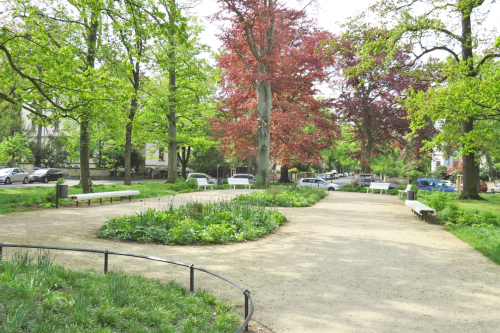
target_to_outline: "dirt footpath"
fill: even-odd
[[[165,197],[132,202],[4,215],[0,215],[0,242],[109,250],[148,255],[189,263],[212,270],[233,279],[250,290],[256,307],[254,320],[275,332],[500,332],[500,267],[440,227],[422,222],[396,197],[387,195],[334,192],[311,208],[279,208],[287,215],[289,222],[279,229],[277,233],[256,241],[216,246],[168,246],[128,243],[104,240],[95,237],[97,231],[107,218],[140,211],[144,206],[155,207],[166,205],[172,198]],[[173,279],[189,287],[189,271],[183,268],[130,258],[110,257],[110,268],[165,281]],[[218,296],[229,300],[238,308],[242,307],[244,298],[238,289],[233,288],[210,276],[195,272],[195,287],[209,290]],[[53,251],[57,256],[56,261],[71,267],[102,270],[103,264],[102,255]],[[248,190],[204,191],[175,196],[174,205],[193,199],[204,202],[220,198],[230,198],[238,194],[248,193]],[[13,250],[3,249],[7,254]]]

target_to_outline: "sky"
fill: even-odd
[[[308,13],[311,17],[315,17],[318,21],[318,26],[335,34],[341,32],[339,23],[343,23],[349,17],[353,15],[357,12],[361,12],[371,5],[377,2],[374,0],[316,0],[316,5],[308,7]],[[202,33],[202,42],[209,45],[213,50],[217,50],[222,45],[215,35],[216,31],[216,27],[205,19],[206,30]],[[201,0],[200,4],[194,8],[194,11],[200,19],[213,14],[217,11],[217,5],[215,0]],[[484,23],[487,28],[495,27],[500,30],[500,2],[491,6],[491,11],[488,20]],[[299,1],[289,0],[283,0],[290,4],[297,4]]]

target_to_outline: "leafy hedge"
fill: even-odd
[[[106,275],[93,271],[76,271],[52,264],[51,260],[46,256],[40,256],[34,260],[26,254],[16,253],[12,259],[0,261],[0,332],[80,332],[84,333],[97,332],[197,332],[233,332],[237,329],[240,317],[227,303],[218,301],[214,296],[202,291],[191,293],[174,282],[166,284],[136,276],[131,276],[110,272]]]
[[[418,191],[417,198],[419,201],[436,210],[438,216],[446,226],[451,226],[455,225],[462,226],[480,226],[487,225],[500,226],[500,213],[494,213],[490,211],[481,211],[477,209],[468,209],[460,207],[457,200],[458,195],[454,193],[447,193],[439,191]]]
[[[340,190],[340,191],[351,192],[357,192],[366,193],[367,191],[366,187],[356,186],[348,185],[344,185]],[[392,195],[396,195],[400,194],[398,190],[404,190],[406,189],[406,185],[399,185],[398,184],[397,189],[390,189],[386,192]],[[374,190],[374,193],[380,193],[381,190]],[[415,186],[412,187],[416,188]]]
[[[99,229],[97,236],[101,238],[128,240],[142,242],[151,242],[172,245],[176,244],[221,243],[229,241],[240,241],[257,238],[272,232],[281,224],[286,221],[286,217],[282,214],[275,210],[268,210],[262,207],[255,207],[247,204],[233,203],[226,201],[220,201],[216,203],[204,204],[193,202],[174,209],[172,205],[167,209],[161,210],[147,209],[138,214],[111,219]]]
[[[256,192],[246,195],[240,195],[233,199],[233,202],[240,203],[247,203],[251,205],[274,207],[307,207],[311,206],[319,200],[323,198],[327,195],[323,189],[319,189],[307,187],[285,186],[276,186],[260,192]]]

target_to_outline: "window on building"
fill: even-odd
[[[31,130],[34,131],[35,131],[36,127],[35,121],[33,118],[31,121]]]
[[[159,152],[159,160],[161,161],[165,161],[164,156],[164,149],[160,149]]]
[[[436,167],[441,166],[441,161],[439,160],[437,161],[436,162]]]
[[[458,167],[459,163],[459,161],[455,159],[454,161],[453,159],[453,167]]]
[[[58,131],[59,129],[59,121],[57,118],[54,122],[54,131]]]

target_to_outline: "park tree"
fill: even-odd
[[[417,78],[425,72],[419,68],[415,69],[409,66],[412,60],[408,52],[401,51],[394,55],[389,62],[385,54],[380,54],[373,58],[373,62],[354,73],[350,72],[363,61],[359,53],[367,43],[383,37],[384,31],[371,30],[361,31],[358,35],[348,34],[331,40],[328,44],[329,49],[335,59],[334,71],[332,86],[337,92],[335,103],[335,112],[346,122],[350,124],[355,141],[359,143],[359,150],[353,153],[359,160],[364,173],[371,173],[371,157],[386,149],[389,144],[398,142],[401,147],[405,145],[405,136],[409,131],[409,123],[407,119],[407,109],[401,101],[405,99],[412,89],[416,91],[426,90],[429,84],[425,81],[421,81]]]
[[[109,93],[109,86],[117,84],[109,75],[106,67],[101,65],[106,57],[112,58],[112,49],[106,47],[108,34],[102,32],[108,30],[102,19],[103,2],[96,0],[85,0],[73,2],[63,2],[56,4],[49,0],[24,2],[9,0],[4,3],[6,9],[1,13],[2,23],[0,37],[0,68],[4,85],[12,89],[0,91],[0,98],[19,109],[23,108],[31,113],[31,117],[44,124],[50,124],[60,118],[72,120],[79,124],[81,183],[85,194],[89,189],[88,182],[90,178],[89,160],[90,156],[90,139],[89,124],[96,119],[101,119],[103,106],[112,99]]]
[[[26,138],[19,134],[14,134],[16,135],[5,138],[0,144],[0,164],[6,164],[10,167],[14,167],[18,163],[22,162],[27,161],[32,157],[32,153],[28,146],[28,142]]]
[[[312,40],[326,39],[328,34],[317,29],[312,21],[307,18],[305,9],[312,1],[308,2],[304,8],[298,10],[287,7],[284,1],[274,0],[218,0],[221,10],[214,18],[223,23],[219,37],[224,43],[222,56],[217,60],[225,78],[224,89],[233,84],[235,89],[227,94],[233,94],[231,104],[238,99],[234,94],[240,94],[239,100],[244,101],[244,96],[250,94],[252,103],[251,108],[246,108],[245,120],[239,120],[248,123],[249,127],[242,124],[234,124],[244,132],[239,135],[248,134],[249,130],[256,134],[256,147],[255,152],[258,162],[258,170],[267,185],[271,147],[272,126],[280,124],[271,118],[276,114],[278,99],[276,91],[284,91],[283,85],[308,88],[316,80],[320,81],[324,68],[319,69],[313,64],[323,57],[314,54],[312,47],[317,46]],[[292,114],[278,116],[284,124],[292,120]],[[286,98],[293,96],[282,95],[280,100],[290,103]],[[249,150],[239,155],[251,154]],[[316,107],[316,103],[310,102],[310,106]],[[299,107],[298,101],[294,104]]]
[[[233,0],[218,0],[221,9],[214,19],[225,23],[219,36],[224,44],[218,63],[222,77],[222,101],[219,108],[219,118],[212,122],[215,135],[222,140],[221,148],[227,155],[231,150],[245,160],[258,160],[258,172],[267,185],[270,157],[286,168],[293,154],[309,159],[320,159],[319,152],[326,145],[331,145],[335,134],[334,116],[326,111],[330,101],[316,99],[313,84],[325,81],[328,74],[327,69],[331,61],[324,53],[320,46],[320,41],[330,37],[329,33],[318,29],[313,21],[308,19],[304,8],[297,10],[287,7],[284,1],[272,0],[255,0],[251,1]]]
[[[468,81],[482,75],[483,67],[491,60],[500,57],[500,45],[491,34],[480,27],[488,13],[490,6],[496,0],[455,0],[451,1],[445,0],[420,1],[408,0],[382,0],[373,5],[365,15],[375,14],[377,22],[382,26],[389,29],[389,33],[384,37],[367,44],[359,54],[364,58],[358,69],[363,72],[363,67],[369,66],[379,54],[395,55],[410,45],[415,46],[413,63],[417,64],[421,60],[438,52],[443,52],[449,56],[449,60],[455,63],[456,72],[450,77],[443,75],[444,85],[448,84],[448,77],[453,81],[457,79]],[[448,121],[456,122],[459,129],[458,133],[461,143],[460,153],[463,160],[463,170],[464,182],[461,199],[480,199],[477,189],[478,177],[478,165],[476,159],[475,143],[473,131],[477,118],[477,108],[467,109],[466,104],[458,105],[453,100],[450,106],[444,102],[443,115],[449,115]],[[348,28],[355,29],[363,24],[363,17],[355,17]]]

